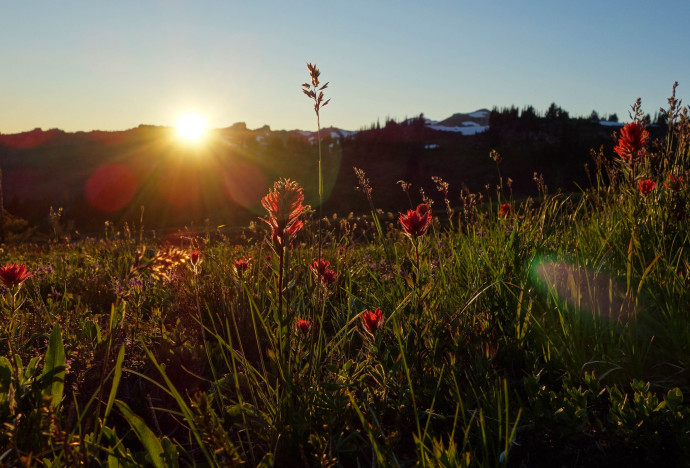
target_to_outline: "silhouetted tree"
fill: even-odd
[[[665,113],[663,112],[657,112],[656,114],[655,112],[654,124],[660,127],[665,127],[667,124],[667,118]]]
[[[568,120],[569,116],[568,112],[564,110],[560,107],[555,104],[556,103],[551,103],[545,115],[545,119],[548,121],[563,120]]]

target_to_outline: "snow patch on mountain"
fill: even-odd
[[[490,114],[490,111],[486,109],[483,109],[475,111],[467,115],[470,117],[481,119],[486,118],[488,118]]]
[[[428,127],[434,130],[440,131],[460,133],[464,135],[474,135],[488,130],[489,126],[485,126],[474,123],[467,123],[466,125],[458,126],[432,125],[428,126]]]

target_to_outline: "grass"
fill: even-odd
[[[438,179],[440,198],[426,233],[406,237],[400,222],[375,208],[376,192],[396,187],[368,187],[365,173],[358,174],[372,214],[359,217],[317,219],[301,212],[304,227],[279,241],[255,225],[236,242],[219,235],[188,239],[177,249],[125,231],[72,243],[2,245],[1,263],[25,264],[34,276],[3,292],[0,351],[0,459],[3,465],[72,466],[234,466],[533,466],[686,465],[690,451],[690,371],[690,328],[688,184],[669,184],[669,173],[689,181],[688,119],[675,103],[667,142],[649,143],[635,168],[635,176],[657,182],[650,194],[642,195],[627,163],[610,155],[598,155],[590,186],[578,193],[548,193],[542,181],[538,197],[514,201],[497,174],[500,194],[463,194],[463,204],[455,208],[446,198],[448,184]],[[312,269],[315,241],[337,275],[332,283],[323,281]],[[381,309],[384,321],[373,332],[362,320],[363,311]],[[408,192],[400,196],[401,213],[420,202]],[[192,251],[200,251],[200,262],[190,263]],[[310,327],[298,328],[297,320],[309,320]]]

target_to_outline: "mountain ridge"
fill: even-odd
[[[8,133],[0,132],[0,143],[11,143],[20,147],[28,147],[27,145],[46,142],[67,135],[86,137],[91,137],[101,140],[109,140],[117,134],[130,133],[144,129],[168,129],[175,130],[175,126],[170,126],[146,124],[141,124],[136,127],[118,130],[104,130],[96,129],[87,131],[81,130],[70,132],[57,128],[52,128],[45,130],[40,126],[33,129],[20,132]],[[445,119],[436,121],[428,119],[426,121],[428,126],[440,127],[442,131],[444,127],[449,128],[475,124],[488,127],[490,110],[483,108],[469,113],[455,113]],[[207,132],[244,131],[264,133],[269,132],[287,132],[292,133],[299,132],[306,136],[316,135],[316,131],[297,129],[285,129],[273,130],[268,124],[252,129],[247,127],[245,123],[241,121],[225,127],[211,128]],[[321,129],[322,131],[331,130],[346,136],[359,132],[361,130],[347,130],[334,126]]]

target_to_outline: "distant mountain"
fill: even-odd
[[[425,124],[427,128],[438,131],[453,132],[465,135],[472,135],[486,131],[489,127],[489,119],[491,112],[487,109],[483,108],[470,113],[456,113],[449,117],[441,121],[437,121],[426,119]],[[334,127],[330,127],[321,130],[322,137],[326,137],[334,139],[338,139],[351,136],[358,131],[350,131]],[[301,135],[311,142],[316,141],[317,136],[317,132],[313,131],[293,130],[289,132]],[[404,124],[412,121],[415,119],[408,119],[402,122]]]
[[[32,131],[7,135],[0,133],[0,164],[6,210],[32,222],[47,224],[49,207],[64,207],[64,217],[84,229],[98,229],[104,220],[138,222],[144,205],[147,227],[180,226],[191,221],[241,225],[255,218],[261,211],[260,200],[272,182],[283,176],[297,180],[304,188],[308,203],[315,207],[318,200],[317,132],[300,130],[272,130],[268,125],[251,130],[242,122],[210,131],[200,146],[179,141],[175,128],[145,125],[122,131],[99,131],[68,133],[58,129]],[[377,208],[393,211],[401,209],[401,195],[395,183],[402,179],[431,194],[437,191],[430,178],[441,175],[457,192],[465,183],[469,190],[480,190],[496,181],[496,169],[487,156],[493,149],[502,153],[501,173],[512,178],[514,194],[530,194],[534,189],[533,172],[543,173],[550,186],[568,189],[587,183],[582,166],[589,161],[589,149],[605,146],[605,153],[612,154],[611,123],[583,118],[550,119],[543,116],[480,109],[469,113],[458,113],[437,122],[420,115],[403,121],[390,120],[354,132],[330,126],[321,130],[326,210],[340,213],[369,210],[366,200],[353,189],[359,184],[351,167],[363,168],[376,191]]]
[[[472,125],[487,126],[489,125],[489,119],[491,112],[487,109],[483,108],[468,114],[460,113],[453,114],[452,116],[436,123],[436,125],[446,127],[455,127],[462,126],[468,123]]]
[[[457,113],[439,122],[434,122],[428,121],[427,126],[433,130],[442,131],[447,131],[460,133],[464,135],[472,135],[483,132],[489,129],[489,119],[491,112],[486,109],[481,109],[467,114],[461,113]]]

